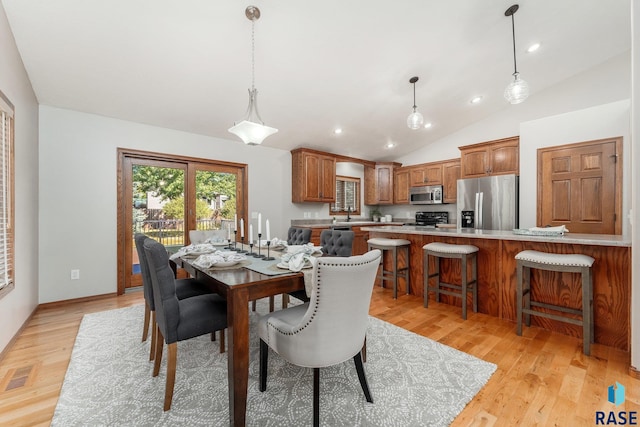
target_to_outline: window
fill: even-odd
[[[12,103],[0,91],[0,213],[0,297],[14,288],[14,226],[13,222],[14,212],[13,196],[14,190],[13,162],[14,126],[14,108]]]
[[[330,204],[330,215],[345,215],[348,213],[358,215],[360,214],[360,179],[358,178],[342,176],[336,176],[336,201],[337,202]]]

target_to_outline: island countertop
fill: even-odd
[[[563,236],[547,236],[514,234],[512,231],[484,230],[452,228],[432,228],[417,226],[406,226],[386,225],[388,226],[368,227],[362,227],[362,231],[374,231],[378,233],[403,234],[426,235],[432,236],[473,238],[535,242],[605,246],[631,247],[631,236],[567,233]]]

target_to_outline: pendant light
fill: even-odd
[[[514,4],[505,11],[505,16],[510,16],[512,20],[513,58],[514,56],[514,71],[513,75],[514,79],[506,88],[504,92],[504,96],[507,101],[512,104],[518,104],[526,100],[529,95],[529,86],[527,82],[521,79],[517,70],[516,55],[515,32],[514,15],[519,8],[519,4]]]
[[[248,90],[249,94],[249,103],[246,114],[243,120],[228,129],[229,132],[235,134],[247,145],[258,145],[262,143],[265,138],[277,132],[278,129],[266,126],[260,117],[257,106],[257,91],[255,88],[255,40],[254,33],[255,21],[260,18],[260,10],[254,6],[248,6],[245,11],[245,15],[252,23],[252,78],[251,89]]]
[[[416,76],[417,77],[412,77],[409,81],[413,86],[413,100],[414,100],[412,113],[408,116],[407,120],[407,124],[410,129],[415,130],[419,129],[422,125],[424,121],[422,114],[418,112],[415,100],[415,84],[420,78]]]

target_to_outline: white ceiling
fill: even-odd
[[[513,73],[511,22],[503,13],[516,0],[399,0],[395,1],[329,0],[311,2],[300,0],[257,1],[217,0],[1,0],[39,103],[47,105],[234,140],[226,130],[245,113],[251,81],[251,23],[243,13],[250,3],[259,7],[263,15],[255,25],[256,62],[255,66],[259,111],[266,125],[278,128],[280,132],[266,139],[263,145],[290,150],[300,145],[372,160],[395,159],[507,107],[512,108],[501,96]],[[630,0],[520,0],[515,22],[519,72],[535,93],[630,49]],[[405,124],[413,103],[410,76],[421,77],[416,86],[417,108],[434,127],[412,131]],[[543,45],[535,54],[524,51],[533,41]],[[468,103],[473,95],[484,96],[479,106]],[[343,135],[333,135],[334,127],[344,128]],[[393,150],[384,149],[387,142],[398,143]]]

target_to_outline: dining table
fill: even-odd
[[[265,261],[259,260],[253,261],[251,254],[247,254],[248,262],[241,262],[236,266],[224,268],[203,268],[194,264],[194,259],[187,256],[172,258],[172,268],[180,267],[192,276],[207,284],[212,290],[225,298],[227,302],[228,336],[228,370],[229,408],[230,426],[245,426],[246,416],[249,363],[249,302],[258,299],[299,290],[305,289],[304,273],[284,270],[278,272],[273,266],[278,260],[267,262],[271,270],[264,269]],[[263,265],[262,272],[251,269],[252,262],[256,265]]]

